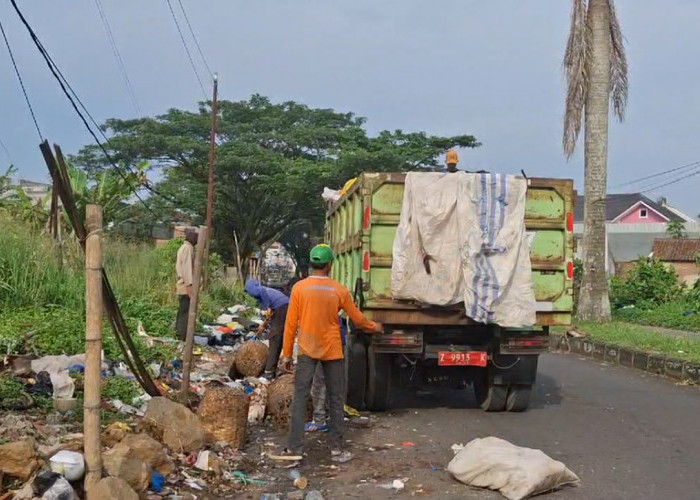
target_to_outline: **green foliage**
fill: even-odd
[[[642,259],[631,269],[623,279],[615,277],[611,278],[611,302],[614,308],[619,308],[627,306],[643,306],[663,304],[673,300],[683,299],[685,289],[684,285],[679,282],[678,277],[674,269],[655,259]]]
[[[59,266],[50,238],[17,226],[15,219],[0,213],[5,232],[4,238],[0,242],[0,353],[13,352],[28,352],[42,355],[84,353],[85,322],[84,317],[85,306],[84,263],[81,252],[73,257],[67,256]],[[172,346],[157,344],[149,348],[135,335],[139,321],[150,336],[173,337],[177,302],[174,287],[174,263],[179,241],[171,242],[163,248],[108,238],[104,242],[105,266],[130,331],[145,361],[171,361],[178,356]],[[228,287],[215,278],[210,285],[211,293],[203,295],[200,318],[210,320],[219,314],[222,307],[237,303],[243,292],[239,288]],[[121,354],[106,321],[102,332],[105,354],[108,359],[121,359]],[[211,276],[217,276],[220,259],[213,256]]]
[[[588,334],[591,338],[625,347],[629,347],[649,352],[653,352],[688,360],[700,363],[700,339],[695,337],[681,334],[673,334],[669,332],[660,332],[652,328],[616,321],[607,323],[583,323],[576,325],[580,330]]]
[[[23,389],[22,383],[10,376],[2,375],[4,376],[0,376],[0,408],[10,408],[21,400]]]
[[[666,232],[674,239],[683,239],[687,237],[687,234],[685,230],[685,222],[679,219],[673,219],[668,222]]]
[[[132,404],[133,400],[143,394],[143,392],[137,382],[123,377],[109,377],[103,380],[101,392],[103,398],[110,401],[116,399],[120,400],[127,404]]]
[[[700,330],[700,311],[698,307],[698,303],[691,300],[686,300],[682,299],[659,305],[653,305],[627,308],[616,311],[614,315],[616,319],[645,325],[661,327],[672,329],[691,331],[696,331]]]
[[[273,103],[265,97],[254,95],[248,101],[220,101],[219,145],[217,150],[213,248],[230,261],[235,253],[234,232],[238,237],[243,258],[276,239],[290,244],[299,262],[303,262],[308,244],[298,240],[298,234],[321,235],[324,221],[324,205],[320,196],[324,186],[337,188],[363,171],[403,171],[436,167],[441,154],[451,147],[471,148],[480,145],[473,136],[435,137],[422,132],[384,131],[375,137],[369,137],[364,127],[365,119],[350,113],[340,113],[330,109],[314,109],[295,102]],[[173,109],[158,117],[129,120],[108,119],[105,126],[112,134],[107,146],[118,161],[131,165],[148,163],[152,168],[161,168],[164,174],[156,189],[177,204],[153,196],[151,203],[163,220],[188,218],[198,225],[204,218],[206,198],[207,162],[209,151],[210,109],[203,107],[196,112]],[[109,167],[100,150],[88,145],[72,160],[93,176]],[[142,211],[140,221],[152,221],[152,216]],[[140,218],[132,213],[132,222]]]

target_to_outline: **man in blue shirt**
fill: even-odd
[[[261,285],[258,280],[250,279],[246,283],[245,288],[246,292],[257,301],[260,308],[264,310],[271,310],[271,315],[268,321],[270,326],[267,339],[269,340],[269,352],[264,374],[263,376],[268,379],[274,378],[282,347],[284,330],[289,302],[289,297],[277,290],[267,287]]]

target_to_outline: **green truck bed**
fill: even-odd
[[[363,173],[341,200],[331,206],[327,212],[326,239],[338,255],[332,271],[333,277],[351,290],[367,316],[388,324],[456,325],[471,323],[460,306],[442,308],[392,299],[390,288],[393,244],[403,201],[405,173]],[[533,279],[537,304],[537,326],[570,325],[573,300],[573,267],[574,249],[573,226],[574,193],[572,180],[533,178],[528,180],[528,186],[525,222],[527,232],[532,239],[531,256]]]

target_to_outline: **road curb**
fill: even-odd
[[[575,353],[595,359],[618,365],[668,377],[675,380],[684,381],[700,384],[700,363],[688,361],[655,353],[649,353],[636,349],[624,347],[587,338],[570,338],[560,334],[550,334],[550,350]]]

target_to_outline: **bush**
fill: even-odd
[[[679,282],[678,277],[674,269],[665,265],[656,259],[641,259],[627,274],[624,279],[613,277],[610,283],[610,295],[613,308],[618,309],[626,306],[645,307],[663,304],[675,300],[684,299],[685,286]]]

